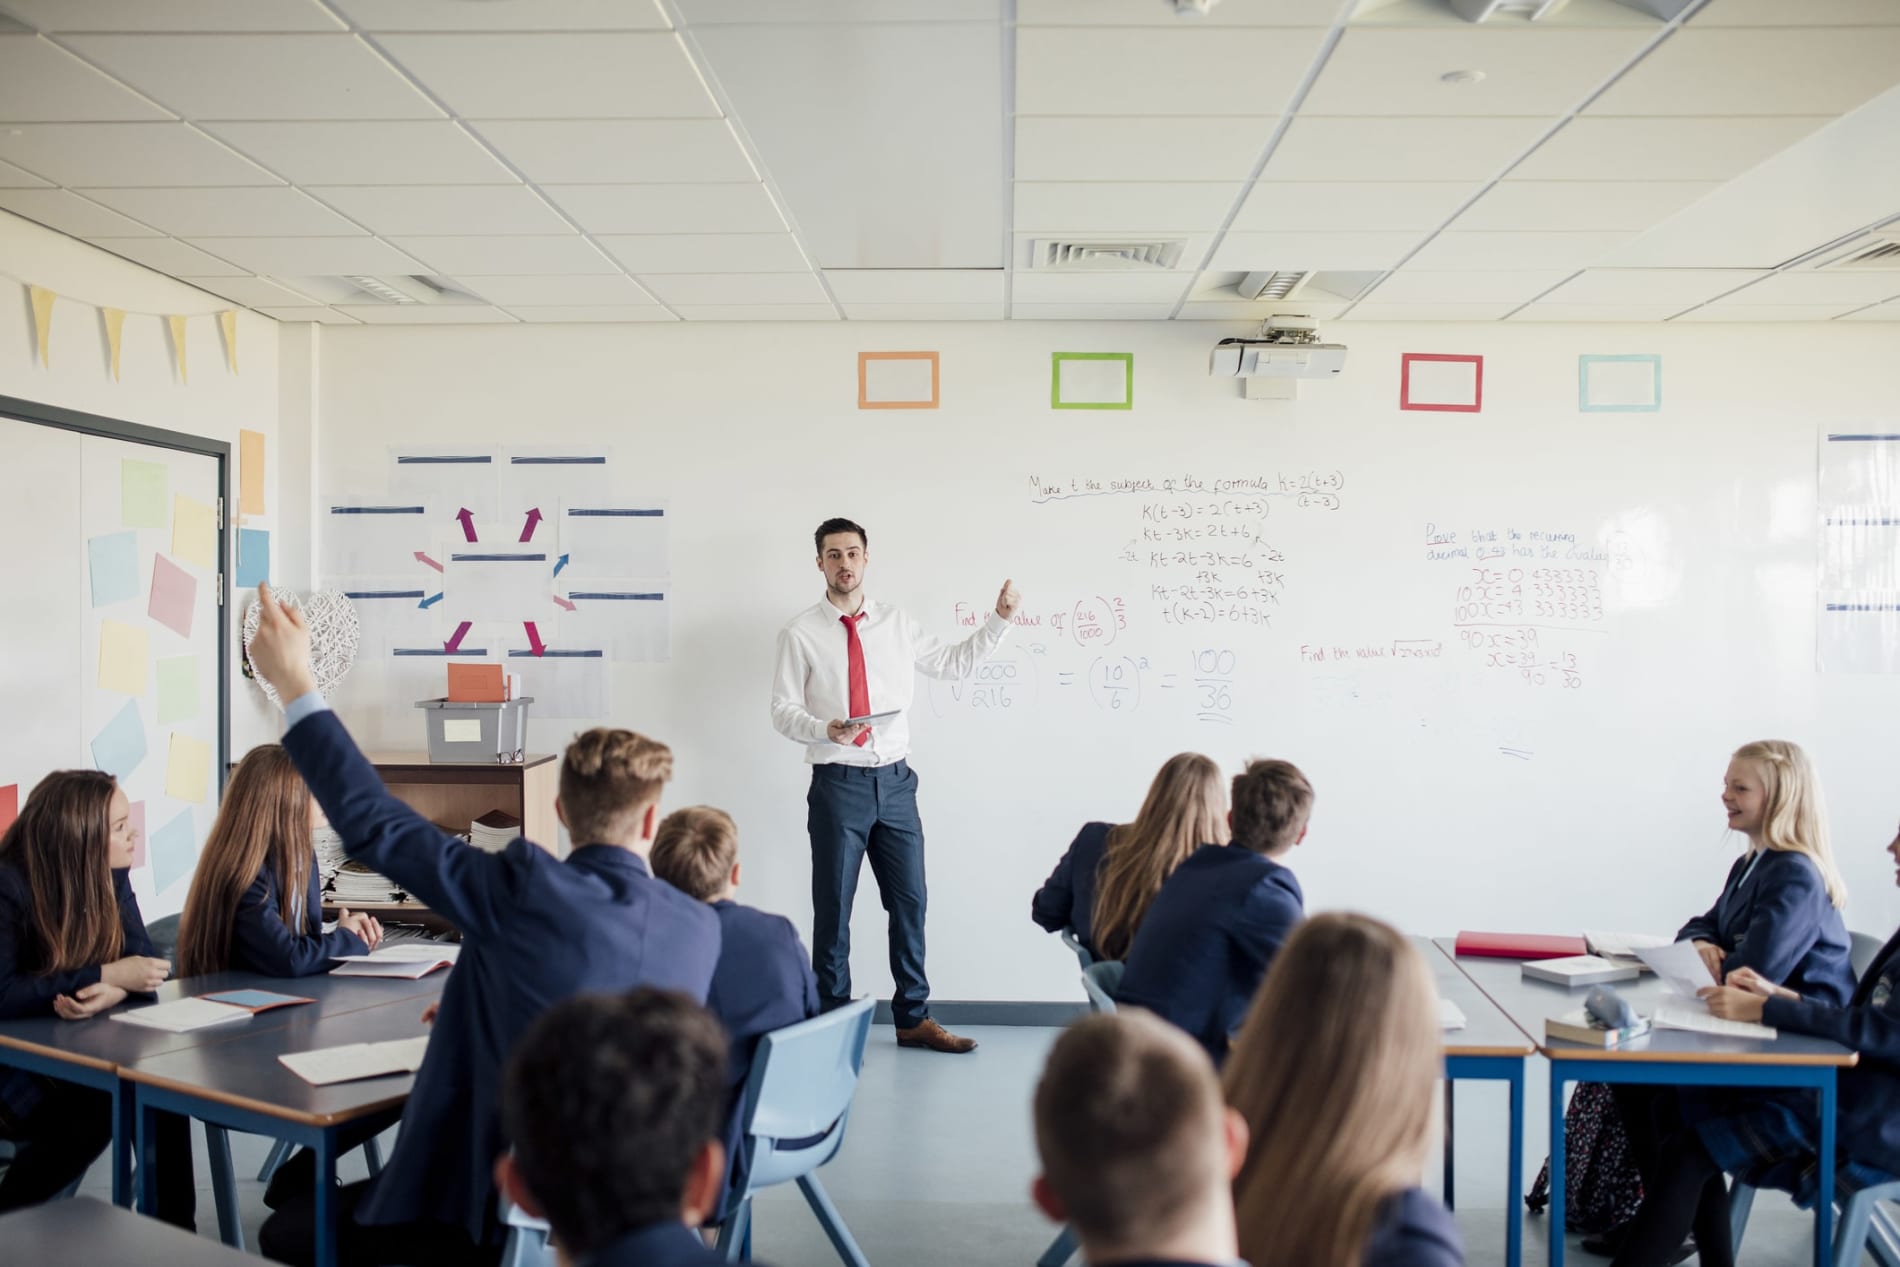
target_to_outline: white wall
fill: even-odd
[[[721,803],[739,817],[749,900],[810,925],[801,755],[766,720],[773,637],[784,618],[821,596],[808,532],[826,514],[850,514],[872,529],[871,589],[948,635],[960,602],[979,609],[1011,575],[1045,623],[1100,594],[1128,596],[1128,650],[1153,657],[1146,704],[1120,712],[1090,704],[1091,652],[1047,624],[1012,634],[1011,650],[1037,692],[1005,714],[921,685],[913,718],[930,855],[932,980],[939,998],[1074,998],[1073,962],[1026,920],[1029,895],[1082,819],[1131,816],[1153,768],[1170,752],[1198,746],[1231,768],[1250,754],[1284,755],[1304,764],[1320,789],[1311,840],[1294,858],[1313,907],[1359,906],[1429,934],[1469,927],[1670,929],[1711,900],[1732,851],[1714,802],[1727,752],[1745,739],[1781,734],[1810,744],[1826,777],[1856,927],[1884,933],[1900,913],[1882,846],[1896,817],[1891,750],[1900,681],[1813,673],[1814,437],[1820,427],[1893,428],[1900,389],[1900,339],[1892,328],[1336,326],[1352,357],[1342,382],[1309,385],[1297,404],[1250,402],[1204,371],[1220,326],[1019,323],[892,326],[327,328],[322,337],[319,497],[383,492],[392,443],[611,443],[623,492],[670,498],[674,610],[672,663],[618,667],[606,719],[665,738],[680,758],[669,804]],[[1275,502],[1268,535],[1286,553],[1287,586],[1271,627],[1169,627],[1141,569],[1117,557],[1141,532],[1129,499],[1033,505],[1029,479],[1148,477],[1345,471],[1346,501],[1336,517]],[[1607,588],[1604,632],[1576,640],[1589,663],[1585,690],[1531,689],[1457,645],[1449,605],[1456,566],[1424,562],[1425,523],[1563,529],[1612,547],[1631,569]],[[1399,354],[1405,350],[1484,353],[1486,408],[1480,416],[1397,412]],[[940,349],[944,405],[938,412],[860,412],[855,406],[857,350]],[[1578,353],[1662,353],[1666,412],[1611,416],[1577,412]],[[1135,352],[1133,412],[1051,412],[1049,354],[1057,349]],[[419,746],[418,687],[366,662],[345,685],[339,706],[369,744]],[[1205,645],[1233,648],[1243,663],[1230,725],[1202,723],[1159,679]],[[1443,657],[1419,666],[1309,664],[1300,646],[1382,644],[1404,636],[1444,641]],[[886,991],[881,913],[867,874],[854,925],[858,987]],[[541,721],[532,746],[556,751],[575,724]]]

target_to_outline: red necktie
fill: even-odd
[[[854,616],[840,616],[847,635],[849,693],[849,715],[853,717],[865,716],[870,713],[868,684],[863,649],[857,626],[865,614],[861,611]],[[854,742],[856,746],[865,746],[871,735],[867,729],[860,732]]]

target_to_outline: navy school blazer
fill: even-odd
[[[636,1229],[592,1253],[575,1257],[573,1267],[724,1267],[726,1257],[704,1243],[696,1232],[679,1222],[666,1222]]]
[[[267,865],[239,898],[226,965],[228,969],[281,977],[298,977],[327,972],[339,956],[367,954],[367,945],[357,934],[339,927],[326,934],[322,931],[320,874],[313,861],[299,929],[293,929],[283,917],[277,876]]]
[[[1092,957],[1101,958],[1093,939],[1093,909],[1096,899],[1100,865],[1113,824],[1102,822],[1086,823],[1032,900],[1032,920],[1050,933],[1070,929]]]
[[[1119,1003],[1147,1008],[1194,1036],[1219,1066],[1228,1051],[1229,1035],[1240,1025],[1271,960],[1303,916],[1303,892],[1291,870],[1238,844],[1202,846],[1176,869],[1157,894],[1135,936],[1116,998]]]
[[[1748,966],[1768,981],[1780,984],[1804,996],[1838,1006],[1847,1000],[1855,988],[1848,935],[1840,911],[1830,903],[1820,871],[1808,856],[1784,850],[1764,850],[1754,868],[1743,878],[1750,859],[1746,853],[1733,864],[1716,904],[1706,913],[1690,920],[1677,934],[1677,940],[1704,940],[1720,946],[1725,953],[1724,974]]]
[[[710,908],[653,877],[645,861],[622,847],[584,844],[563,860],[520,837],[491,855],[439,829],[389,793],[334,714],[324,708],[297,722],[284,737],[284,746],[353,857],[387,876],[458,928],[465,938],[458,962],[447,980],[422,1067],[417,1073],[394,1151],[355,1216],[363,1224],[434,1222],[463,1227],[478,1244],[502,1239],[494,1213],[492,1162],[506,1145],[498,1117],[504,1061],[513,1043],[547,1007],[581,992],[623,992],[643,985],[676,990],[704,1003],[720,951],[719,921]]]
[[[1454,1219],[1438,1199],[1415,1186],[1388,1199],[1380,1211],[1361,1258],[1363,1267],[1464,1267],[1465,1257]]]

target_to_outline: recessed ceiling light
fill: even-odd
[[[1474,84],[1483,81],[1486,77],[1485,71],[1477,70],[1456,70],[1440,75],[1441,82],[1458,85]]]

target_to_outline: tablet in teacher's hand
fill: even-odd
[[[848,725],[876,725],[897,717],[901,714],[902,710],[892,710],[884,712],[870,714],[844,719],[844,723]]]

